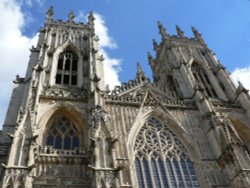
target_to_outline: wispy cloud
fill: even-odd
[[[243,68],[237,68],[231,73],[231,77],[235,83],[237,85],[238,85],[238,81],[240,81],[246,89],[250,90],[250,66]]]
[[[0,97],[0,127],[3,122],[4,117],[10,97],[12,88],[12,80],[14,80],[16,74],[24,75],[25,68],[27,64],[29,57],[29,53],[30,55],[29,49],[32,45],[36,43],[38,36],[38,34],[30,38],[22,34],[22,29],[26,26],[27,22],[24,15],[21,10],[20,4],[19,4],[14,0],[0,0],[0,21],[1,25],[0,34],[0,57],[2,65],[0,71],[0,90],[1,88]]]
[[[34,6],[32,5],[37,5],[42,6],[45,2],[45,0],[19,0],[19,4],[26,5],[30,7]]]

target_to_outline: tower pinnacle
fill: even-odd
[[[203,39],[201,35],[196,28],[192,26],[192,32],[193,32],[195,37],[201,44],[206,45],[206,44]]]
[[[168,33],[167,35],[166,29],[165,29],[160,21],[157,22],[158,26],[160,35],[161,33],[162,39],[164,39],[168,38]]]
[[[179,37],[183,38],[184,37],[184,33],[178,25],[176,25],[176,30]]]

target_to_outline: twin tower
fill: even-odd
[[[25,77],[17,77],[5,121],[0,136],[0,166],[1,187],[6,188],[112,188],[199,188],[246,188],[250,187],[250,101],[248,92],[241,84],[236,88],[225,69],[207,46],[198,31],[193,27],[194,38],[185,37],[183,31],[177,26],[177,36],[170,36],[159,21],[158,25],[159,31],[162,37],[160,43],[153,41],[155,57],[148,53],[148,58],[153,74],[153,82],[150,82],[138,63],[136,77],[110,91],[105,87],[103,65],[106,61],[99,52],[98,38],[95,34],[93,13],[89,14],[87,23],[75,23],[74,18],[74,12],[70,13],[67,21],[55,20],[53,16],[53,8],[49,8],[44,26],[41,30],[37,46],[31,48],[31,54]]]

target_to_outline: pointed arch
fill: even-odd
[[[82,65],[82,57],[80,49],[75,46],[70,40],[67,40],[66,42],[57,48],[54,54],[51,72],[51,77],[50,81],[51,85],[57,84],[60,85],[64,85],[79,86],[82,81],[81,75]]]
[[[210,97],[214,98],[218,98],[218,95],[215,90],[213,85],[212,84],[208,75],[204,68],[204,63],[200,63],[200,61],[196,59],[191,59],[190,62],[190,68],[195,81],[204,91],[207,96]]]
[[[191,152],[193,157],[195,157],[195,153],[191,151],[193,151],[193,150],[191,146],[191,143],[189,139],[185,134],[185,131],[176,118],[174,117],[168,112],[163,111],[160,107],[159,108],[155,108],[147,111],[147,112],[144,113],[139,115],[136,120],[130,131],[129,135],[128,136],[128,146],[134,145],[135,141],[135,138],[142,127],[151,117],[154,117],[159,120],[164,124],[168,126],[170,130],[174,132],[180,138],[183,143],[185,143],[185,147],[187,148],[189,152]]]
[[[84,116],[81,112],[77,110],[74,106],[68,103],[62,103],[64,104],[59,104],[55,106],[46,112],[41,118],[39,122],[39,128],[40,126],[42,130],[40,133],[39,138],[39,142],[43,145],[47,145],[48,139],[49,134],[51,130],[55,131],[54,136],[55,136],[55,140],[57,135],[58,134],[62,135],[64,131],[67,131],[66,135],[67,134],[71,134],[72,139],[74,139],[74,137],[73,132],[79,139],[79,147],[82,148],[84,147],[84,143],[86,143],[87,139],[85,135],[87,134],[86,131],[87,121],[83,118]],[[64,129],[62,131],[58,129],[57,124],[60,128]],[[62,136],[64,137],[61,139],[66,139],[66,136]],[[56,132],[57,131],[59,131],[59,133]],[[65,147],[61,147],[62,149]]]
[[[130,156],[131,166],[132,180],[136,187],[148,187],[144,185],[152,185],[149,187],[172,187],[176,185],[183,187],[200,187],[196,173],[194,169],[193,162],[197,158],[189,140],[185,134],[184,130],[172,115],[164,112],[159,109],[155,109],[147,112],[138,117],[132,129],[128,138],[128,147],[129,151],[132,155]]]

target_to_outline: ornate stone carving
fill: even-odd
[[[47,99],[64,100],[69,100],[84,101],[88,101],[89,94],[87,90],[83,88],[79,89],[75,89],[61,88],[53,88],[47,87],[40,96],[40,99]]]
[[[26,169],[6,169],[5,174],[4,180],[3,183],[3,188],[7,188],[11,187],[15,188],[15,187],[19,188],[17,187],[24,187],[25,183],[25,180],[28,173]]]

